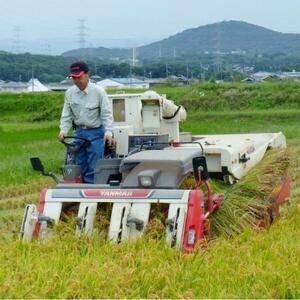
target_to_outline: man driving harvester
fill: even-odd
[[[75,137],[82,138],[91,141],[86,147],[82,147],[75,157],[76,163],[82,168],[82,178],[85,183],[94,183],[94,171],[97,160],[103,158],[105,140],[110,145],[114,143],[112,135],[113,125],[113,116],[110,102],[105,91],[99,86],[89,81],[89,70],[88,65],[84,62],[80,61],[73,63],[70,67],[70,72],[69,77],[72,78],[74,85],[67,90],[65,94],[65,99],[60,121],[60,132],[58,137],[60,141],[64,140],[74,123],[75,127]],[[74,143],[79,144],[82,142],[75,139]]]

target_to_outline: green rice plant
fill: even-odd
[[[60,172],[59,160],[62,166],[64,155],[64,146],[58,142],[57,137],[58,129],[51,124],[46,122],[38,126],[24,124],[24,128],[22,125],[15,123],[8,125],[4,124],[3,127],[4,131],[0,133],[0,139],[4,142],[0,144],[0,188],[2,192],[0,194],[0,199],[7,195],[7,190],[15,191],[15,185],[25,184],[23,185],[31,185],[31,181],[41,177],[35,172],[33,172],[30,163],[30,157],[35,156],[40,156],[44,163],[46,168],[56,172]]]

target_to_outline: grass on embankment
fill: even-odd
[[[280,109],[273,109],[275,110],[270,110],[242,111],[244,112],[236,111],[198,112],[192,112],[189,114],[188,121],[182,125],[182,130],[192,132],[195,134],[213,134],[248,133],[266,133],[283,132],[287,139],[291,139],[298,138],[300,133],[298,124],[300,117],[300,110]]]
[[[227,84],[220,84],[206,83],[193,85],[187,93],[181,97],[180,103],[190,111],[239,111],[250,110],[283,109],[300,109],[300,84],[296,82],[288,81],[277,82],[272,82],[260,84],[237,83]]]

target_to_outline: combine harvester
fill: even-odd
[[[31,158],[33,168],[45,175],[52,176],[58,184],[50,189],[44,189],[41,193],[38,207],[32,204],[26,206],[21,231],[21,238],[27,242],[33,239],[45,239],[50,234],[52,225],[59,222],[63,214],[71,208],[76,212],[76,235],[92,235],[95,231],[95,214],[106,206],[111,205],[110,223],[107,235],[108,240],[119,242],[142,236],[156,206],[162,207],[165,215],[166,241],[170,246],[180,248],[185,253],[191,253],[208,233],[210,215],[222,208],[223,196],[213,193],[208,180],[209,176],[221,179],[230,184],[234,184],[261,160],[268,149],[286,147],[286,141],[283,133],[243,134],[209,135],[193,135],[179,132],[179,122],[186,119],[185,109],[153,91],[148,91],[142,94],[126,94],[110,95],[115,122],[114,135],[117,142],[114,156],[98,161],[95,173],[95,184],[81,184],[80,167],[74,164],[72,157],[75,151],[71,143],[67,145],[67,157],[64,168],[64,179],[62,183],[54,173],[45,173],[43,166],[38,158]],[[289,195],[289,181],[284,179],[274,194],[272,200],[276,205],[284,201]],[[192,175],[196,179],[197,187],[193,189],[182,189],[181,184]]]

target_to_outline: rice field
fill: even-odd
[[[269,154],[259,167],[252,172],[245,180],[228,192],[231,202],[224,205],[224,210],[215,216],[214,223],[216,236],[197,252],[186,257],[177,251],[166,246],[163,240],[151,234],[133,243],[112,244],[106,241],[99,235],[91,239],[86,238],[79,240],[74,237],[72,224],[56,227],[54,237],[47,243],[22,243],[17,239],[23,210],[25,204],[38,202],[38,194],[42,187],[55,185],[51,179],[43,177],[32,171],[29,162],[29,156],[40,156],[47,169],[59,173],[64,158],[64,147],[56,141],[57,131],[57,123],[55,119],[42,122],[15,120],[5,113],[0,118],[0,292],[0,298],[178,298],[300,298],[300,139],[300,130],[298,126],[300,111],[294,108],[281,108],[275,107],[271,110],[261,109],[250,109],[242,112],[232,111],[199,111],[190,113],[188,121],[182,125],[182,130],[203,133],[277,132],[281,131],[286,135],[289,147],[287,152]],[[268,229],[258,229],[252,226],[236,229],[238,211],[232,215],[232,206],[242,200],[250,201],[269,191],[276,176],[280,176],[287,172],[292,180],[292,192],[289,202],[282,207],[280,219]],[[188,92],[181,90],[178,99],[182,98]],[[216,189],[225,187],[215,185]]]

